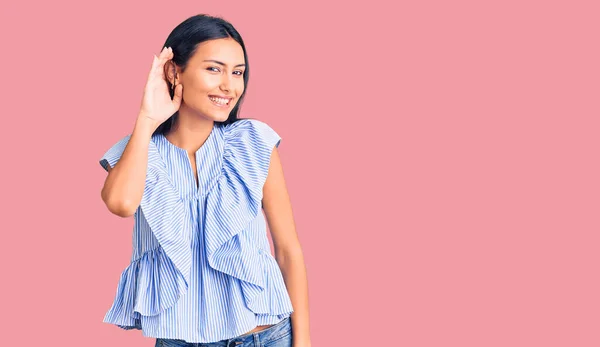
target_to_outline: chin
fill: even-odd
[[[229,116],[229,113],[225,114],[213,114],[209,116],[209,118],[216,122],[223,122],[227,120]]]
[[[224,122],[229,118],[229,114],[227,114],[223,117],[219,117],[218,119],[215,120],[218,122]]]

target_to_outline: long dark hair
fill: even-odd
[[[246,93],[249,76],[249,66],[247,54],[245,46],[241,36],[231,23],[219,17],[202,14],[198,14],[187,19],[174,28],[159,51],[164,47],[171,47],[173,51],[173,62],[179,66],[182,72],[185,70],[190,59],[194,54],[199,44],[205,41],[216,39],[231,38],[240,44],[243,50],[246,67],[243,74],[244,86],[244,90],[237,103],[228,116],[227,120],[217,123],[225,125],[232,123],[238,120],[239,109],[244,99]],[[154,133],[167,134],[175,122],[179,112],[177,111],[157,128]],[[171,83],[167,81],[171,98],[173,98],[174,94]]]

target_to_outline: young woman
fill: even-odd
[[[101,195],[109,211],[122,217],[134,216],[132,263],[122,273],[114,302],[103,321],[122,328],[142,330],[144,336],[156,338],[156,346],[285,346],[310,347],[307,282],[303,256],[297,234],[277,148],[282,138],[268,125],[258,120],[237,118],[248,85],[249,67],[245,46],[239,33],[226,20],[206,15],[198,15],[187,19],[175,28],[169,36],[160,55],[154,58],[145,88],[142,103],[133,131],[115,144],[101,158],[100,163],[108,172]],[[274,242],[275,256],[271,254],[266,232],[267,222]]]

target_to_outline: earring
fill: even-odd
[[[176,77],[175,77],[172,84],[172,90],[173,92],[175,87],[176,81]]]
[[[172,60],[171,63],[173,64],[174,72],[175,70],[174,75],[174,79],[172,85],[172,90],[173,92],[175,87],[177,76],[177,74],[175,64]]]

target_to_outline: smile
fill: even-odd
[[[228,107],[232,99],[230,98],[223,98],[211,96],[209,96],[209,98],[213,104],[214,104],[219,107]]]

